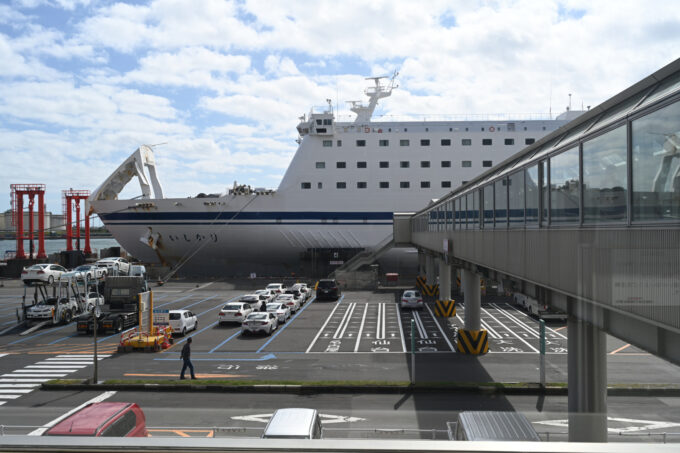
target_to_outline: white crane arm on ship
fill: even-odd
[[[131,156],[126,159],[90,196],[90,200],[113,200],[118,199],[119,194],[135,175],[138,178],[142,192],[142,199],[148,199],[152,198],[152,187],[154,199],[163,199],[163,191],[157,176],[155,166],[155,157],[151,146],[145,145],[141,145],[138,149],[133,152]],[[145,172],[144,167],[148,169],[149,177],[147,177]]]

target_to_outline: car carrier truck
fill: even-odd
[[[107,276],[104,285],[104,292],[105,304],[101,305],[100,314],[97,320],[99,332],[119,332],[139,324],[139,311],[138,294],[147,291],[146,281],[142,277],[120,276]],[[87,334],[92,333],[94,329],[93,313],[78,317],[77,322],[77,332]]]

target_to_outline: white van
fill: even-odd
[[[278,409],[272,416],[265,428],[262,438],[291,439],[321,439],[321,422],[317,410],[305,408],[285,408],[283,409]]]

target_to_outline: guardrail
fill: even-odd
[[[384,453],[425,452],[436,453],[440,452],[515,453],[530,451],[534,453],[636,453],[640,451],[653,451],[657,453],[677,453],[678,444],[622,443],[578,443],[556,442],[473,442],[438,440],[409,440],[343,439],[341,443],[336,439],[302,440],[288,439],[217,438],[173,437],[131,438],[59,436],[0,436],[0,452],[55,452],[59,451],[80,452],[96,451],[100,453],[138,452],[151,453],[182,452],[220,453],[227,452],[299,452],[332,453],[345,452],[352,453],[377,452]]]

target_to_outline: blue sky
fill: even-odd
[[[571,92],[573,107],[598,104],[676,58],[680,42],[680,12],[673,2],[661,1],[416,1],[408,0],[371,1],[161,0],[125,2],[88,0],[3,0],[0,4],[0,110],[0,210],[8,209],[10,183],[46,183],[48,210],[61,212],[61,189],[95,189],[141,144],[165,143],[156,148],[159,175],[167,196],[186,196],[204,192],[222,192],[234,182],[276,188],[295,151],[297,117],[331,97],[342,115],[351,115],[344,101],[362,99],[366,76],[385,75],[399,69],[398,90],[380,105],[375,115],[394,116],[501,113],[554,115],[564,110]],[[138,196],[139,188],[132,182],[121,196]]]

